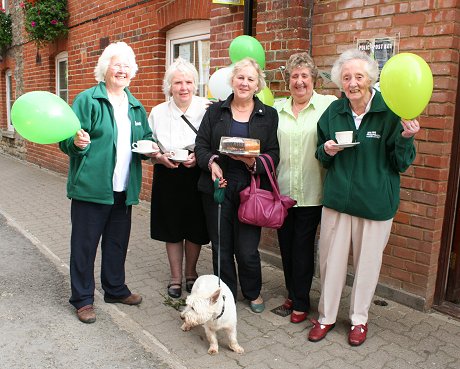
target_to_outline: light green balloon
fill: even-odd
[[[229,55],[233,64],[247,57],[250,57],[256,60],[262,70],[265,68],[265,54],[264,50],[262,46],[258,40],[251,36],[246,35],[242,35],[235,38],[231,43],[229,47]]]
[[[270,89],[267,86],[256,95],[265,105],[272,106],[274,105],[274,97]]]
[[[11,118],[14,128],[21,136],[30,141],[41,144],[50,144],[59,142],[72,136],[81,128],[79,120],[69,105],[62,99],[56,95],[46,91],[34,91],[23,94],[14,102],[11,112]]]
[[[380,75],[380,89],[385,102],[393,112],[402,118],[409,119],[415,118],[421,114],[427,105],[431,97],[433,89],[433,77],[429,66],[420,56],[410,53],[401,53],[390,58],[385,64]]]

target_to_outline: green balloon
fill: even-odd
[[[433,89],[433,77],[429,66],[420,56],[410,53],[401,53],[390,58],[385,64],[380,75],[380,89],[385,102],[393,112],[402,118],[409,119],[415,118],[421,114],[427,105],[431,97]]]
[[[274,97],[270,89],[267,86],[256,95],[265,105],[272,106],[274,105]]]
[[[265,68],[265,53],[263,48],[259,41],[253,37],[246,35],[242,35],[235,38],[231,43],[229,49],[229,55],[233,64],[247,57],[250,57],[256,60],[262,70]]]
[[[56,95],[46,91],[33,91],[20,96],[13,104],[11,112],[11,118],[14,128],[21,136],[30,141],[41,144],[50,144],[59,142],[72,136],[81,128],[79,120],[69,105],[62,99]]]

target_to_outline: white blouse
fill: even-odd
[[[153,108],[149,116],[148,121],[153,133],[154,140],[159,143],[162,148],[167,151],[174,149],[183,149],[187,147],[193,147],[195,142],[196,134],[181,117],[184,114],[191,124],[198,130],[209,103],[207,99],[197,96],[193,96],[192,101],[185,114],[178,108],[173,99],[167,102],[161,103]]]

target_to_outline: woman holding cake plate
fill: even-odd
[[[202,171],[198,184],[198,190],[202,192],[203,205],[213,250],[213,260],[214,274],[218,274],[218,210],[218,206],[213,197],[214,183],[217,179],[220,188],[225,188],[225,198],[222,204],[220,234],[220,248],[221,278],[228,285],[236,300],[238,277],[240,283],[242,295],[249,301],[251,310],[256,313],[261,313],[265,307],[263,299],[260,294],[262,281],[260,257],[258,249],[262,228],[242,223],[238,220],[239,192],[249,185],[252,172],[261,175],[262,188],[271,189],[264,167],[260,162],[256,153],[243,155],[231,154],[223,154],[219,152],[221,137],[235,137],[259,140],[261,146],[257,148],[257,141],[245,140],[232,140],[233,152],[253,150],[269,155],[277,166],[279,159],[279,148],[277,136],[278,116],[275,109],[263,104],[255,95],[265,87],[264,73],[252,58],[245,58],[235,64],[229,80],[234,92],[224,101],[220,101],[211,105],[203,118],[196,140],[195,153],[197,162]],[[244,147],[252,144],[256,146]]]

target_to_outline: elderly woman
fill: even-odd
[[[323,166],[328,169],[325,181],[319,250],[320,256],[321,294],[318,308],[319,314],[318,321],[314,320],[308,338],[314,342],[321,340],[335,326],[342,290],[346,279],[349,250],[352,246],[355,276],[351,294],[350,313],[351,326],[348,336],[349,345],[359,346],[365,341],[368,329],[368,313],[379,277],[383,252],[390,235],[393,218],[399,206],[400,176],[411,164],[415,158],[414,136],[420,129],[418,121],[401,119],[387,107],[380,93],[372,88],[378,77],[378,63],[360,50],[352,49],[343,53],[334,64],[332,71],[332,79],[345,94],[345,98],[333,102],[320,119],[318,126],[318,142],[316,156]],[[335,134],[340,131],[353,131],[356,143],[353,147],[344,148],[334,142]]]
[[[166,96],[173,97],[168,101],[160,104],[153,108],[149,117],[149,122],[153,132],[153,137],[163,151],[157,154],[152,160],[155,165],[152,186],[151,209],[151,238],[165,242],[170,268],[170,281],[167,287],[169,297],[178,298],[182,294],[183,260],[185,254],[185,268],[186,290],[190,293],[194,282],[198,276],[196,268],[202,245],[209,242],[208,234],[200,196],[197,187],[200,170],[196,165],[195,154],[193,150],[196,134],[209,103],[207,99],[196,96],[198,85],[198,74],[195,66],[179,57],[166,71],[163,83],[163,90]],[[188,150],[188,158],[183,162],[177,161],[169,154],[178,149]]]
[[[281,193],[289,196],[297,201],[297,205],[289,210],[283,225],[278,231],[278,238],[282,258],[285,281],[288,297],[283,305],[284,309],[292,311],[290,319],[292,323],[300,323],[306,319],[310,308],[310,299],[309,295],[314,273],[314,261],[315,239],[321,216],[323,185],[325,171],[314,157],[316,149],[317,137],[317,123],[322,114],[331,103],[338,98],[333,95],[321,95],[313,91],[318,72],[313,60],[307,52],[292,54],[286,63],[286,77],[291,96],[281,105],[277,107],[279,116],[278,137],[280,148],[280,161],[278,167],[278,180]]]
[[[236,300],[237,294],[237,280],[238,276],[243,296],[250,301],[251,310],[256,313],[263,312],[265,305],[260,294],[262,281],[260,256],[258,250],[261,233],[261,227],[241,223],[238,219],[239,192],[249,185],[251,172],[261,175],[263,185],[267,186],[268,179],[260,159],[254,157],[229,155],[221,155],[218,150],[221,137],[226,136],[260,139],[260,152],[270,155],[276,166],[279,160],[279,148],[276,132],[278,124],[278,116],[275,109],[263,104],[255,95],[265,87],[264,73],[252,58],[245,58],[235,64],[230,77],[230,82],[233,92],[226,100],[215,103],[206,112],[196,139],[196,155],[198,164],[202,171],[197,187],[203,194],[203,201],[208,228],[212,243],[214,273],[218,275],[218,248],[220,239],[221,278],[228,285]],[[222,204],[220,238],[218,234],[218,206],[213,200],[214,184],[217,178],[220,187],[225,189],[225,198]],[[236,271],[235,258],[237,263],[238,275]]]
[[[75,136],[59,143],[60,149],[70,157],[70,163],[67,187],[67,195],[71,200],[71,220],[72,224],[71,241],[70,272],[72,295],[69,302],[76,308],[79,320],[85,323],[93,323],[96,319],[94,308],[94,265],[98,244],[101,237],[101,281],[105,302],[136,305],[141,303],[143,297],[130,291],[125,283],[125,263],[130,234],[132,205],[137,204],[141,185],[142,173],[141,159],[148,159],[145,155],[131,153],[132,143],[139,140],[152,140],[145,110],[140,102],[127,89],[138,68],[133,50],[124,41],[108,45],[99,58],[95,71],[97,85],[79,94],[75,99],[72,107],[81,122],[82,129],[77,132]]]

